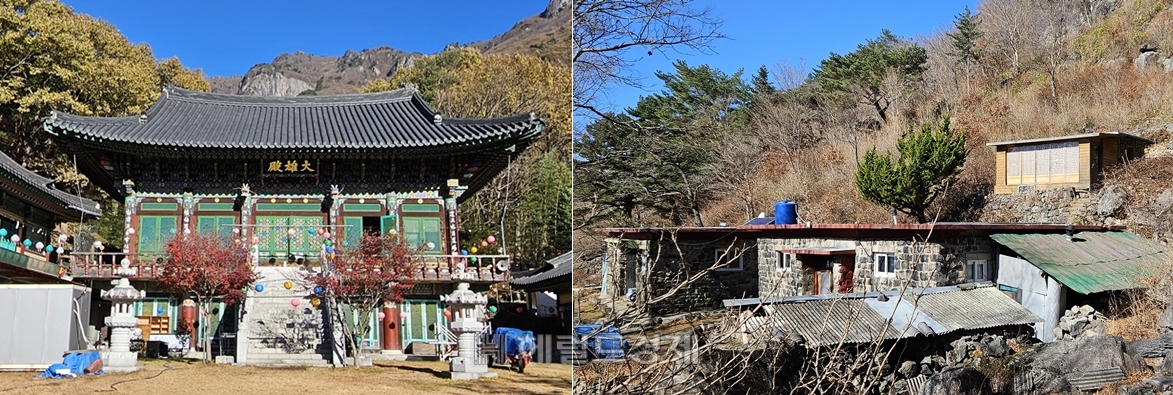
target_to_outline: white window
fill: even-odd
[[[784,272],[788,272],[792,270],[794,258],[792,254],[787,253],[780,251],[778,253],[778,270]]]
[[[967,281],[972,282],[985,281],[989,281],[989,267],[987,260],[967,260]]]
[[[895,276],[896,272],[896,262],[894,254],[881,253],[874,254],[875,267],[874,272],[876,277],[888,277]]]
[[[736,251],[728,250],[719,250],[715,252],[715,261],[718,271],[738,271],[743,270],[743,255]]]
[[[1007,185],[1026,185],[1072,183],[1079,181],[1079,147],[1077,142],[1063,142],[1012,147],[1007,150],[1006,157],[1006,179]]]

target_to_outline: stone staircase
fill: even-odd
[[[311,272],[303,268],[289,267],[258,267],[259,279],[257,283],[264,286],[263,292],[250,291],[245,306],[247,313],[244,317],[246,330],[237,341],[243,341],[247,335],[247,355],[239,359],[248,365],[271,366],[330,366],[330,343],[324,338],[323,323],[325,319],[321,310],[312,306],[310,299],[314,285],[303,277]],[[287,281],[293,284],[292,289],[286,289],[284,285]],[[291,302],[299,299],[299,304],[296,308]]]

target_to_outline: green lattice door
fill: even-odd
[[[403,323],[402,339],[405,346],[412,342],[421,341],[437,341],[436,326],[446,326],[438,300],[405,300],[401,305],[402,309],[407,315]]]
[[[281,260],[286,258],[291,254],[295,255],[300,254],[307,257],[315,256],[319,253],[322,243],[320,236],[310,234],[307,230],[320,228],[322,224],[322,218],[318,216],[256,216],[256,222],[257,226],[258,250],[262,259],[272,257]],[[294,229],[291,236],[288,229]]]

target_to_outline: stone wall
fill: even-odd
[[[626,307],[630,303],[638,305],[646,303],[645,312],[653,316],[663,316],[698,311],[721,309],[723,299],[758,297],[758,253],[753,240],[734,240],[712,241],[685,241],[657,240],[635,243],[628,241],[608,242],[608,257],[613,264],[608,265],[608,294],[605,298],[617,307]],[[738,270],[714,269],[718,252],[730,257],[740,257],[742,268]],[[625,270],[636,270],[636,293],[631,302],[625,302],[615,299],[625,299],[626,285]],[[670,297],[654,300],[674,291]],[[673,291],[680,284],[686,285]]]
[[[803,255],[796,256],[789,271],[779,267],[779,250],[785,249],[825,247],[855,250],[854,261],[855,267],[851,277],[852,292],[867,292],[900,289],[905,283],[914,288],[924,288],[959,284],[966,281],[966,260],[971,259],[986,259],[990,276],[996,271],[992,257],[995,243],[985,238],[970,238],[920,242],[909,240],[877,239],[860,240],[800,238],[796,239],[758,239],[758,252],[759,265],[758,288],[762,297],[780,297],[813,294],[814,272],[802,265]],[[894,276],[878,276],[874,274],[875,256],[879,253],[892,253],[896,260],[896,272]],[[829,269],[832,276],[832,284],[838,284],[841,279],[840,269],[844,263],[836,263]],[[833,292],[838,291],[838,287],[832,286]]]

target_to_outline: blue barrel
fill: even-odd
[[[775,219],[774,223],[780,225],[797,224],[797,206],[796,202],[785,200],[775,203]]]

